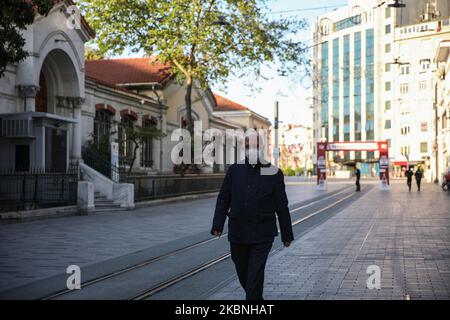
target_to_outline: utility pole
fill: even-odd
[[[274,148],[273,150],[274,164],[277,168],[278,167],[280,154],[278,137],[279,119],[279,102],[275,100],[274,113]]]

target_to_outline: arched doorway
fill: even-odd
[[[75,132],[75,127],[80,123],[74,120],[75,115],[73,105],[74,99],[81,96],[79,78],[76,65],[68,53],[61,49],[53,49],[44,57],[39,73],[39,83],[40,89],[35,98],[35,111],[40,112],[44,112],[50,115],[42,119],[42,125],[44,129],[42,133],[42,139],[43,143],[42,150],[38,152],[43,154],[43,166],[46,171],[50,171],[63,172],[69,167],[69,156],[74,153],[74,146],[77,146],[75,137],[80,134]]]

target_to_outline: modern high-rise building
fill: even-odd
[[[388,140],[391,169],[398,169],[397,173],[407,165],[423,164],[426,168],[431,169],[433,120],[432,81],[432,72],[424,72],[433,65],[433,56],[440,40],[450,37],[448,28],[449,0],[410,1],[350,0],[347,6],[317,17],[314,30],[313,76],[314,90],[314,142],[325,141],[365,141]],[[348,162],[361,162],[362,173],[368,173],[378,169],[376,152],[353,152],[328,154],[329,163],[338,169]],[[404,6],[395,5],[403,2]]]

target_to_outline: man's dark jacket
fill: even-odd
[[[228,238],[230,242],[239,243],[251,243],[272,242],[278,234],[276,222],[276,214],[278,218],[283,243],[293,240],[293,235],[287,197],[285,192],[284,177],[282,171],[270,165],[257,164],[254,168],[248,162],[230,165],[221,187],[217,200],[211,233],[215,230],[222,232],[227,215],[228,219]],[[263,168],[272,168],[272,174],[260,174],[266,172]]]

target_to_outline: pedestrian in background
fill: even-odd
[[[414,174],[414,173],[411,167],[409,167],[409,168],[405,173],[405,175],[407,179],[407,185],[409,189],[409,192],[411,192],[412,182],[412,178]]]
[[[287,196],[285,191],[284,176],[281,170],[268,163],[264,164],[259,161],[262,155],[257,151],[258,159],[256,163],[251,159],[255,159],[255,148],[250,148],[248,137],[245,141],[246,153],[245,160],[231,165],[227,172],[217,199],[211,234],[218,236],[222,234],[225,221],[228,215],[228,239],[230,243],[231,258],[234,263],[239,280],[246,294],[246,300],[263,300],[264,272],[267,259],[275,237],[278,233],[276,222],[276,215],[280,226],[281,239],[285,247],[288,247],[294,238],[292,228]],[[267,174],[268,168],[272,174]]]
[[[360,188],[360,175],[361,177],[360,169],[356,167],[355,168],[356,184],[356,190],[357,192],[361,191]]]
[[[421,186],[421,180],[423,176],[423,175],[422,171],[420,167],[418,167],[415,173],[416,185],[417,183],[418,192],[420,192]]]

